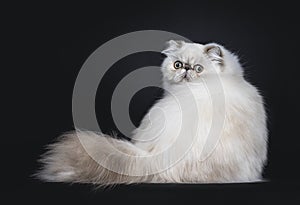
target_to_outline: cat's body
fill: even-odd
[[[124,141],[107,137],[100,133],[79,131],[67,134],[56,143],[50,147],[50,151],[42,158],[45,166],[39,173],[40,178],[49,181],[55,181],[93,183],[104,185],[123,183],[136,183],[143,182],[150,183],[173,182],[180,183],[245,182],[261,180],[261,176],[267,153],[267,140],[266,117],[261,96],[254,87],[244,80],[242,69],[236,57],[221,46],[214,44],[204,45],[170,41],[169,47],[163,52],[168,56],[162,66],[164,88],[167,90],[166,94],[152,107],[139,126],[133,133],[132,142]],[[201,64],[201,69],[196,71],[196,66]],[[184,64],[173,64],[179,60]]]

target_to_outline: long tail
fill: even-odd
[[[45,181],[56,182],[67,182],[90,183],[102,185],[108,185],[126,183],[150,182],[152,177],[151,175],[141,176],[137,175],[133,176],[127,173],[134,173],[142,167],[147,167],[146,163],[142,165],[140,160],[136,160],[135,156],[143,155],[144,151],[139,149],[130,142],[113,138],[100,133],[97,134],[90,131],[75,131],[63,135],[58,139],[56,143],[49,145],[49,150],[44,154],[40,160],[43,165],[42,169],[36,174],[37,177]]]

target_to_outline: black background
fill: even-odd
[[[75,204],[134,203],[145,204],[168,203],[208,203],[233,201],[252,204],[256,202],[267,203],[271,201],[299,202],[299,153],[300,143],[298,129],[299,116],[298,83],[297,69],[298,63],[297,49],[293,28],[297,27],[297,19],[292,5],[288,2],[277,4],[273,2],[193,1],[178,1],[101,2],[97,4],[79,3],[66,4],[28,3],[16,3],[3,8],[7,11],[3,17],[2,31],[5,46],[3,59],[6,64],[2,68],[5,72],[2,76],[4,130],[2,135],[1,148],[2,193],[11,203],[26,202],[37,204],[71,203]],[[218,42],[239,55],[245,68],[246,78],[260,90],[264,97],[268,114],[269,144],[269,159],[264,175],[268,182],[253,184],[198,185],[142,185],[120,186],[107,190],[94,190],[92,185],[69,185],[58,183],[43,183],[30,177],[39,166],[36,160],[44,151],[44,147],[62,133],[73,129],[71,106],[73,86],[80,68],[89,55],[101,45],[115,37],[129,32],[148,29],[163,30],[177,33],[197,42]],[[110,115],[110,99],[114,88],[123,77],[133,70],[143,66],[161,65],[163,54],[147,52],[129,56],[116,63],[107,74],[99,86],[96,101],[96,108],[99,124],[106,133],[116,129]],[[162,93],[159,89],[149,88],[140,91],[132,100],[130,114],[133,122],[137,125],[145,112]]]

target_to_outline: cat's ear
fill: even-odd
[[[171,54],[182,47],[184,43],[184,41],[178,40],[170,40],[166,42],[167,46],[166,49],[165,49],[160,53],[162,53],[166,55],[170,55]]]
[[[220,46],[216,44],[209,44],[205,47],[204,51],[207,55],[211,61],[217,62],[218,64],[222,65],[224,64],[223,53],[221,46]]]

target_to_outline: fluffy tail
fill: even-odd
[[[141,164],[142,160],[139,160],[136,156],[141,156],[145,153],[129,142],[113,138],[100,133],[98,134],[88,131],[76,131],[62,135],[56,143],[49,145],[49,150],[44,154],[40,160],[43,165],[42,169],[36,174],[37,177],[45,181],[56,182],[67,182],[92,183],[102,185],[106,185],[126,183],[150,182],[152,177],[149,175],[139,175],[136,171],[141,169],[141,167],[147,168],[147,163]]]

